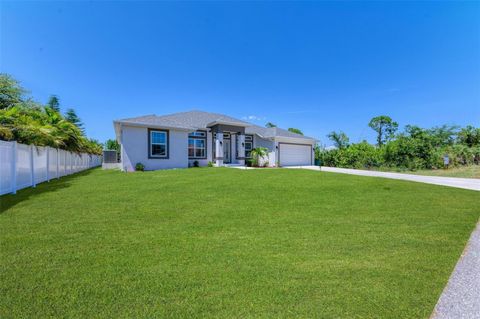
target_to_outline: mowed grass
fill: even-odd
[[[469,178],[475,178],[480,179],[480,165],[473,165],[469,166],[457,167],[447,169],[429,170],[421,170],[413,172],[413,174],[425,175],[438,176],[452,177]]]
[[[467,178],[475,178],[480,179],[480,165],[470,165],[468,166],[453,167],[448,169],[429,169],[421,170],[393,169],[389,169],[385,168],[377,169],[380,171],[395,172],[411,174],[419,175],[436,176],[450,177]]]
[[[402,181],[301,170],[274,169],[250,170],[204,168],[137,173],[93,170],[20,191],[17,195],[1,196],[0,233],[0,318],[37,318],[54,317],[77,318],[233,318],[264,317],[283,318],[428,318],[480,215],[480,193],[471,191]]]

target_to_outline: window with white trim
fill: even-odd
[[[206,158],[206,147],[207,143],[206,136],[206,132],[204,131],[197,131],[189,134],[188,145],[188,155],[190,159],[193,159]]]
[[[149,135],[150,133],[150,148],[149,153],[150,157],[159,158],[167,158],[168,156],[168,131],[162,130],[150,130]]]

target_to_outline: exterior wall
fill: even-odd
[[[194,160],[198,160],[200,166],[207,166],[209,161],[213,161],[213,151],[214,143],[211,130],[207,132],[206,159],[188,159],[188,132],[179,130],[169,129],[169,135],[168,158],[149,158],[148,131],[147,127],[122,126],[121,139],[121,157],[122,161],[121,166],[123,170],[130,171],[134,171],[136,163],[140,163],[144,164],[146,170],[152,170],[178,168],[185,168],[193,165]],[[254,135],[253,142],[253,147],[264,147],[268,149],[268,166],[277,166],[278,160],[278,143],[287,143],[304,144],[315,145],[315,141],[306,139],[300,139],[278,138],[274,141]],[[231,134],[231,155],[233,164],[244,164],[244,161],[236,158],[237,143],[237,134]],[[312,150],[312,164],[314,161],[314,153]]]
[[[121,138],[122,154],[121,158],[122,162],[122,169],[128,171],[134,171],[136,163],[141,163],[145,165],[145,170],[152,170],[188,167],[188,132],[176,130],[169,130],[169,135],[168,158],[163,159],[157,158],[149,158],[148,155],[149,150],[148,139],[148,128],[144,127],[122,126],[122,134]]]
[[[273,151],[275,150],[274,146],[274,141],[268,139],[264,139],[256,135],[254,135],[254,144],[253,146],[254,148],[259,147],[264,147],[268,149],[269,151]]]
[[[255,148],[260,147],[264,147],[268,149],[268,156],[264,161],[260,161],[260,165],[263,165],[265,161],[268,161],[268,167],[272,167],[276,166],[276,153],[275,142],[271,140],[267,139],[264,139],[256,135],[254,135],[254,140],[253,147]]]
[[[121,169],[121,163],[104,163],[106,162],[102,163],[102,169]]]

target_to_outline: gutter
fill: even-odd
[[[118,121],[114,121],[114,126],[117,125],[132,126],[136,127],[155,128],[160,128],[173,130],[184,131],[189,132],[197,130],[197,128],[191,127],[179,127],[163,125],[150,124],[142,123],[137,123]]]

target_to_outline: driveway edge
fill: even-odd
[[[480,220],[471,235],[469,240],[446,285],[431,315],[431,319],[461,318],[476,319],[480,318]]]

